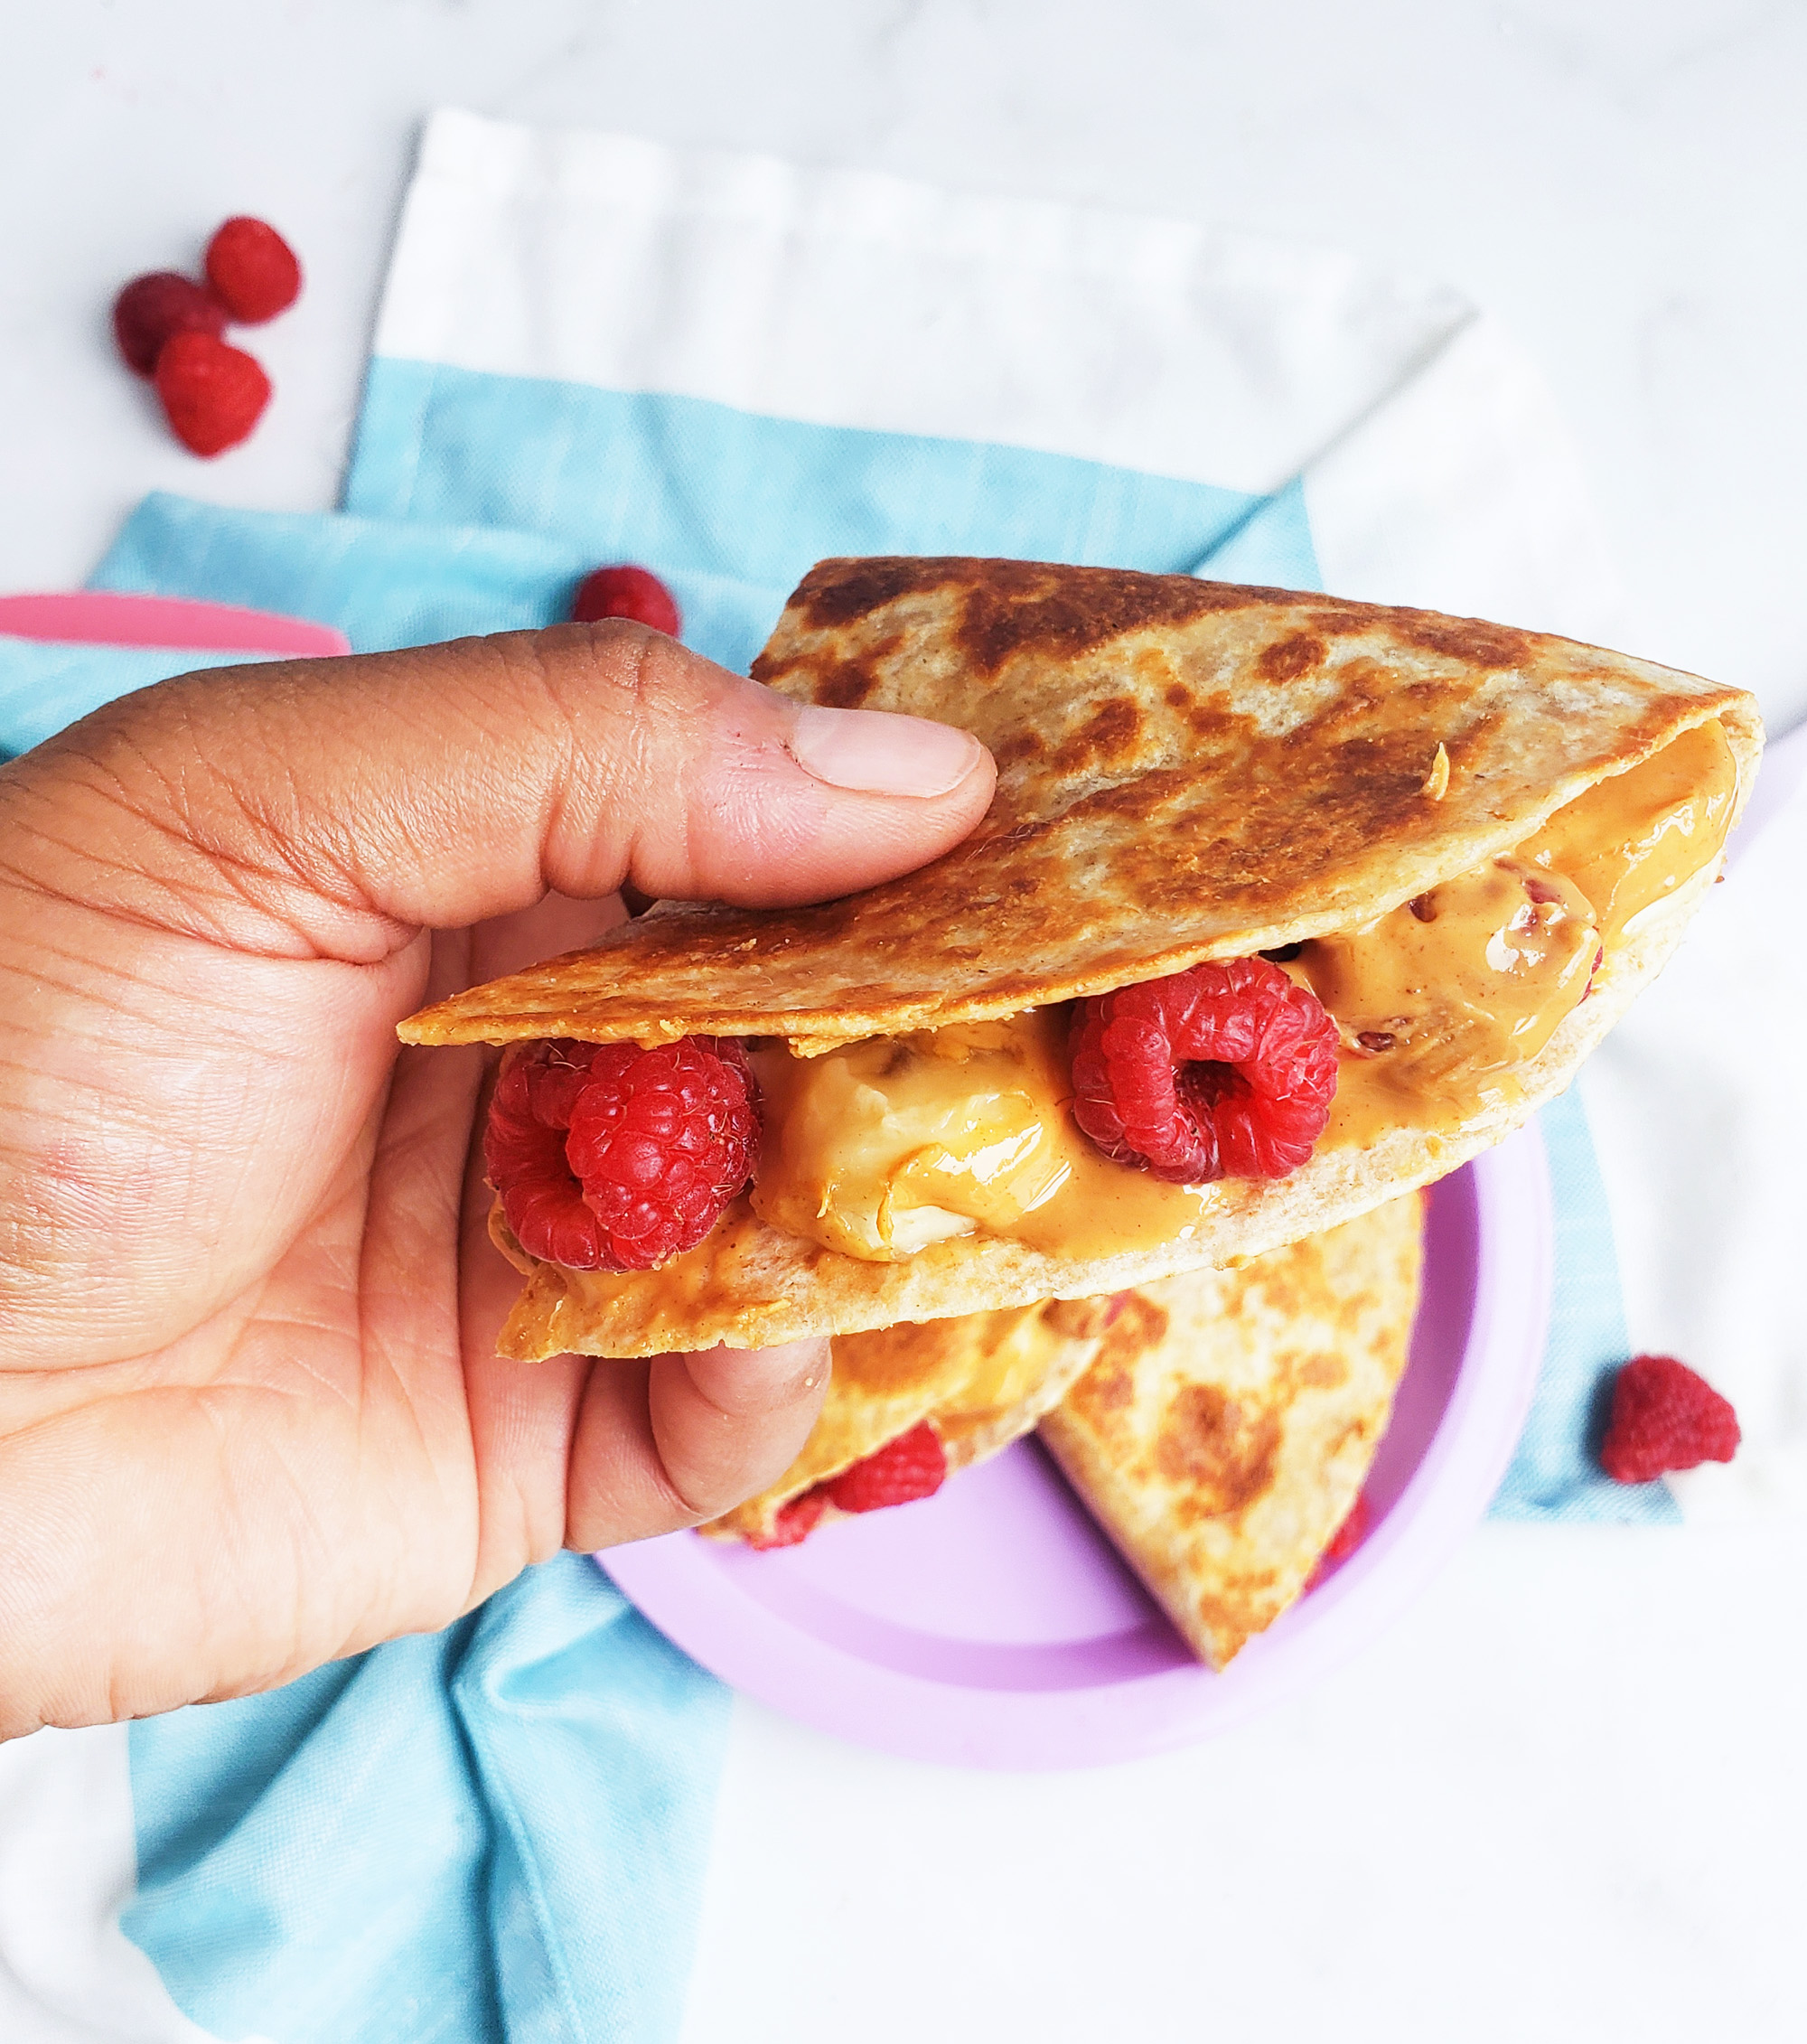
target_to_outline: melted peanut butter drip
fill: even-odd
[[[1349,934],[1306,943],[1288,970],[1315,994],[1337,1022],[1343,1044],[1336,1098],[1320,1147],[1362,1146],[1405,1118],[1437,1130],[1453,1129],[1492,1106],[1512,1071],[1534,1057],[1585,995],[1601,944],[1590,902],[1565,878],[1505,857],[1467,873]]]
[[[1318,1148],[1364,1147],[1405,1120],[1432,1134],[1451,1134],[1521,1095],[1515,1077],[1585,997],[1596,965],[1639,914],[1667,898],[1719,854],[1736,796],[1738,771],[1718,721],[1687,733],[1643,764],[1595,785],[1513,851],[1350,934],[1306,944],[1287,970],[1315,992],[1338,1022],[1344,1045],[1331,1118]]]
[[[1642,912],[1666,898],[1717,856],[1723,844],[1737,792],[1738,770],[1720,725],[1714,720],[1685,734],[1640,766],[1602,782],[1554,815],[1541,831],[1517,849],[1517,856],[1535,867],[1562,875],[1582,891],[1597,913],[1604,942],[1611,945]]]
[[[1187,1238],[1218,1195],[1213,1187],[1172,1186],[1104,1159],[1072,1122],[1064,1008],[1035,1011],[1010,1020],[873,1040],[803,1060],[779,1047],[755,1052],[767,1135],[752,1196],[754,1210],[772,1224],[868,1260],[896,1261],[934,1242],[980,1232],[1008,1235],[1052,1252],[1091,1256]]]

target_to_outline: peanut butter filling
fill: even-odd
[[[1585,995],[1601,952],[1599,925],[1589,901],[1567,878],[1506,856],[1463,876],[1349,933],[1306,943],[1287,970],[1313,991],[1336,1021],[1342,1040],[1336,1098],[1319,1148],[1364,1144],[1403,1118],[1441,1130],[1456,1127],[1496,1100],[1513,1071],[1536,1055]]]
[[[1286,968],[1336,1019],[1344,1047],[1332,1116],[1317,1148],[1363,1147],[1401,1123],[1449,1134],[1517,1093],[1515,1078],[1585,997],[1599,961],[1638,915],[1667,899],[1719,853],[1737,793],[1737,764],[1716,721],[1686,734],[1643,765],[1597,783],[1516,849],[1349,933],[1305,943]],[[870,1040],[804,1059],[779,1047],[756,1052],[767,1134],[751,1204],[770,1224],[866,1260],[897,1261],[939,1241],[987,1232],[1068,1256],[1100,1255],[1186,1239],[1220,1192],[1215,1186],[1175,1186],[1101,1157],[1072,1122],[1065,1041],[1069,1010],[1059,1007],[991,1023]]]
[[[1725,839],[1738,788],[1738,770],[1719,722],[1711,721],[1684,734],[1638,767],[1602,782],[1556,813],[1538,834],[1518,848],[1516,855],[1533,867],[1562,874],[1585,894],[1599,917],[1603,939],[1609,946],[1645,911],[1669,896],[1718,854]]]
[[[1521,1094],[1514,1078],[1585,996],[1596,967],[1642,912],[1656,907],[1719,855],[1737,792],[1737,767],[1717,720],[1685,734],[1643,764],[1596,784],[1507,855],[1349,934],[1306,944],[1289,970],[1315,991],[1337,1021],[1344,1043],[1331,1118],[1318,1148],[1364,1147],[1400,1121],[1446,1135]]]
[[[871,1040],[803,1060],[779,1047],[754,1052],[767,1136],[751,1195],[754,1210],[769,1224],[869,1261],[896,1261],[938,1241],[988,1231],[1063,1253],[1106,1254],[1133,1244],[1184,1240],[1219,1194],[1214,1187],[1168,1186],[1104,1158],[1072,1122],[1066,1045],[1067,1008],[1036,1009],[1009,1020]]]

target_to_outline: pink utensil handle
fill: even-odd
[[[106,592],[73,592],[0,595],[0,634],[80,643],[255,652],[297,657],[323,657],[350,653],[351,644],[342,633],[328,625],[241,607],[180,598]]]

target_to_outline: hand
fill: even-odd
[[[914,719],[801,708],[631,624],[468,641],[403,654],[229,670],[174,680],[112,706],[0,772],[0,1735],[140,1714],[270,1686],[398,1633],[438,1628],[560,1544],[597,1548],[709,1517],[774,1479],[803,1442],[827,1381],[826,1343],[626,1362],[501,1363],[492,1344],[518,1279],[489,1245],[474,1118],[493,1052],[397,1050],[395,1024],[424,1002],[591,939],[624,914],[618,890],[763,905],[825,899],[906,871],[957,843],[984,813],[994,777],[976,740]]]

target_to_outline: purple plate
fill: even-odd
[[[950,1483],[932,1498],[829,1527],[798,1548],[763,1553],[682,1533],[609,1551],[598,1562],[659,1629],[720,1677],[782,1712],[841,1738],[908,1757],[992,1768],[1072,1767],[1133,1758],[1198,1740],[1306,1686],[1369,1639],[1416,1594],[1486,1508],[1512,1453],[1536,1383],[1549,1321],[1552,1220],[1543,1149],[1534,1125],[1437,1185],[1429,1197],[1424,1291],[1407,1370],[1365,1489],[1372,1523],[1362,1547],[1218,1675],[1201,1667],[1031,1439]]]

